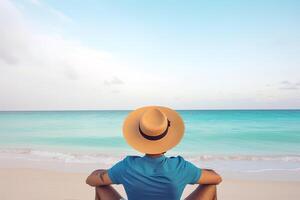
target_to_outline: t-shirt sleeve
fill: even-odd
[[[117,163],[108,170],[108,175],[111,180],[113,184],[122,184],[123,180],[124,170],[125,166],[124,161],[126,159],[122,160]]]
[[[187,185],[188,184],[193,184],[197,183],[200,178],[202,173],[202,169],[199,168],[192,163],[183,159],[183,171],[184,179]]]

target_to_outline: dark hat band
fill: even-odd
[[[144,133],[141,129],[140,124],[139,127],[139,131],[141,135],[145,138],[149,140],[155,140],[153,141],[161,139],[167,135],[169,127],[170,127],[170,122],[167,118],[168,124],[166,130],[162,133],[158,135],[154,136],[150,136]]]

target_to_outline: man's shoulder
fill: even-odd
[[[176,165],[175,166],[180,168],[182,167],[186,167],[186,165],[188,165],[193,164],[181,156],[170,156],[172,157],[168,157],[168,163],[172,165]]]
[[[127,156],[117,162],[112,168],[115,168],[119,170],[122,169],[128,168],[130,166],[135,164],[135,160],[141,157],[138,156]]]
[[[142,157],[138,156],[129,155],[127,156],[123,159],[123,162],[129,163],[142,159],[140,158]]]

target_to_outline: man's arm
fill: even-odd
[[[215,185],[221,183],[222,181],[222,177],[213,170],[209,169],[202,169],[202,173],[200,178],[199,179],[197,183],[200,184],[211,184]]]
[[[86,182],[89,185],[94,187],[97,186],[108,185],[112,184],[112,182],[108,175],[107,170],[96,170],[93,172],[87,177]]]

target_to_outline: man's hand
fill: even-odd
[[[87,177],[86,182],[88,185],[95,187],[97,186],[108,185],[112,184],[112,182],[109,177],[107,171],[108,170],[96,170],[94,171]]]

